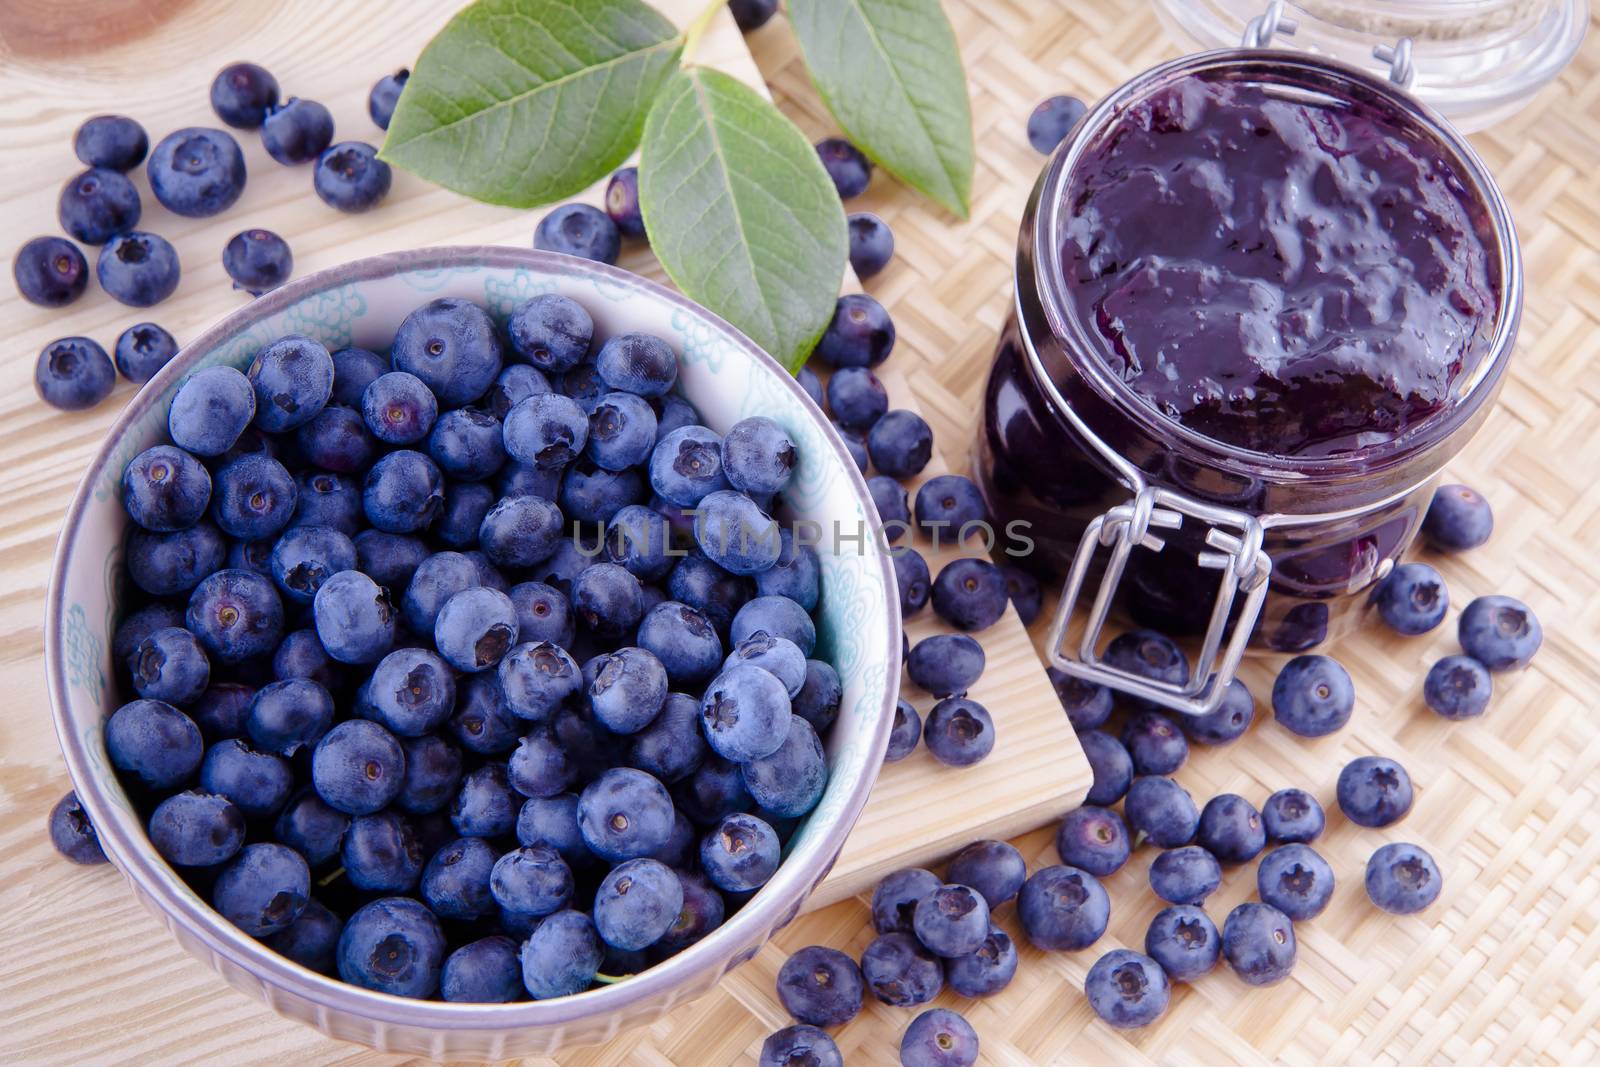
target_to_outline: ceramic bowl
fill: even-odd
[[[751,958],[776,931],[792,920],[834,861],[876,778],[892,721],[900,647],[897,593],[890,560],[869,539],[822,545],[818,656],[836,665],[844,686],[841,712],[828,742],[831,776],[823,799],[793,837],[780,870],[745,906],[702,942],[637,976],[580,995],[538,1002],[475,1005],[406,999],[369,991],[318,975],[278,955],[231,925],[185,884],[153,849],[140,817],[109,765],[103,741],[103,723],[120,702],[109,652],[123,583],[122,542],[127,522],[119,501],[119,480],[127,459],[165,438],[166,409],[179,383],[197,368],[224,363],[245,369],[258,349],[285,333],[306,333],[333,349],[354,344],[384,351],[403,316],[420,304],[444,295],[474,299],[501,317],[531,295],[557,291],[581,302],[595,319],[597,337],[638,330],[667,338],[681,354],[680,390],[719,432],[757,412],[779,421],[799,445],[800,463],[788,496],[790,517],[857,531],[874,514],[863,479],[824,416],[790,375],[734,328],[688,300],[629,272],[568,257],[496,246],[422,249],[370,258],[307,277],[252,302],[198,336],[129,404],[85,475],[67,514],[54,561],[46,622],[46,654],[55,725],[71,777],[107,854],[142,900],[188,951],[210,963],[229,983],[333,1037],[391,1051],[442,1059],[495,1060],[548,1053],[559,1047],[602,1042],[709,990],[726,972]]]

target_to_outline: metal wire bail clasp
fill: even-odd
[[[1272,560],[1262,549],[1263,527],[1254,515],[1200,502],[1167,489],[1145,485],[1140,479],[1130,502],[1112,507],[1089,522],[1081,538],[1049,633],[1051,665],[1067,674],[1161,704],[1187,714],[1200,715],[1216,709],[1236,671],[1267,592]],[[1130,555],[1136,545],[1158,553],[1165,548],[1165,540],[1153,531],[1181,529],[1186,515],[1207,525],[1205,539],[1208,549],[1197,556],[1198,567],[1221,572],[1220,583],[1198,659],[1186,684],[1162,683],[1105,663],[1096,651]],[[1110,549],[1084,632],[1074,653],[1066,649],[1068,626],[1094,561],[1101,549]],[[1234,601],[1239,592],[1246,598],[1230,636],[1227,628]]]
[[[1242,35],[1241,47],[1249,49],[1267,48],[1277,34],[1292,36],[1298,31],[1298,25],[1294,20],[1283,17],[1284,0],[1271,0],[1264,13],[1249,20]]]

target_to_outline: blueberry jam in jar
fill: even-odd
[[[1092,577],[1078,603],[1092,600],[1094,580],[1114,582],[1116,602],[1136,623],[1179,634],[1207,634],[1201,660],[1216,655],[1223,631],[1265,649],[1301,652],[1346,629],[1363,598],[1414,539],[1438,472],[1482,424],[1513,346],[1521,303],[1521,263],[1508,210],[1492,179],[1460,135],[1398,87],[1333,59],[1282,51],[1236,49],[1188,56],[1139,75],[1097,106],[1057,151],[1034,188],[1019,240],[1016,308],[1002,336],[987,386],[976,468],[991,509],[1002,522],[1026,520],[1037,546],[1032,564],[1067,575],[1076,556]],[[1096,534],[1096,553],[1078,553],[1086,528]],[[1266,577],[1264,593],[1234,596],[1257,584],[1245,572]]]

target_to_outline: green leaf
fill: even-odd
[[[888,172],[964,218],[968,217],[974,165],[972,122],[966,81],[953,29],[936,0],[789,0],[790,17],[814,82],[825,104],[857,147]]]
[[[847,249],[846,221],[837,193],[808,139],[764,97],[732,78],[712,70],[691,67],[673,74],[647,117],[642,142],[639,185],[641,208],[653,250],[678,288],[740,329],[788,368],[796,372],[830,321],[844,272]]]
[[[428,180],[485,202],[528,208],[567,197],[583,189],[623,163],[637,145],[645,114],[667,75],[675,68],[683,43],[672,24],[640,0],[478,0],[453,18],[424,49],[400,98],[381,151],[381,157]]]

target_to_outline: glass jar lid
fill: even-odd
[[[1152,0],[1170,34],[1183,46],[1206,49],[1238,47],[1252,23],[1272,29],[1270,45],[1315,52],[1373,72],[1411,74],[1410,90],[1464,132],[1481,129],[1512,115],[1561,72],[1578,50],[1589,21],[1589,0],[1293,0],[1281,4],[1258,0]],[[1397,69],[1397,47],[1402,39],[1410,40],[1410,70]]]

